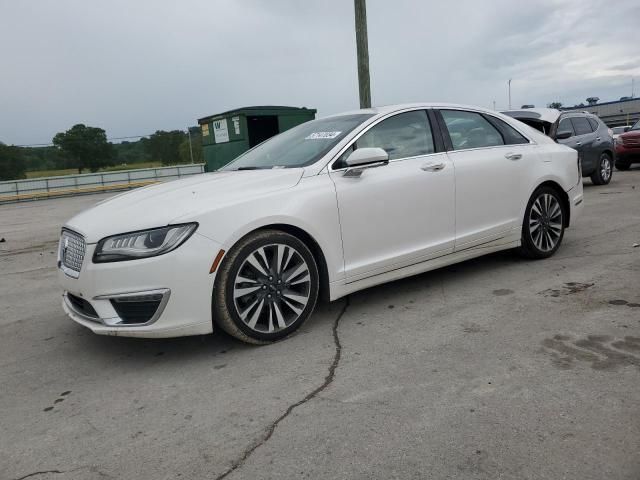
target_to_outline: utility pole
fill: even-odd
[[[191,136],[190,129],[188,126],[187,129],[189,142],[190,152],[191,164],[194,164],[193,150],[192,145],[192,140]]]
[[[496,111],[496,102],[497,101],[493,100],[493,110]]]
[[[354,0],[355,14],[355,22],[358,74],[359,90],[360,108],[371,108],[371,103],[370,81],[369,66],[368,41],[367,29],[366,10],[366,0]]]
[[[509,79],[508,82],[508,99],[509,109],[510,111],[512,107],[511,96],[511,85],[512,79]]]

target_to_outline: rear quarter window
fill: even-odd
[[[526,144],[530,143],[528,139],[521,134],[514,128],[502,120],[492,116],[487,115],[487,117],[492,124],[499,130],[503,137],[505,145]]]
[[[592,133],[594,130],[586,117],[573,117],[571,119],[576,135],[582,135]]]

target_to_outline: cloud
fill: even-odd
[[[110,137],[146,134],[159,129],[187,128],[199,117],[245,105],[268,104],[296,105],[317,108],[321,116],[358,107],[353,4],[347,0],[213,0],[157,1],[152,0],[89,2],[80,0],[30,1],[0,3],[0,57],[4,62],[0,81],[0,141],[19,144],[48,142],[55,133],[80,122],[105,128]],[[369,0],[367,4],[373,102],[377,105],[410,101],[448,101],[506,108],[508,78],[512,78],[514,106],[531,102],[540,106],[557,99],[567,104],[579,102],[593,94],[606,101],[630,94],[631,76],[640,76],[635,43],[640,8],[635,0],[582,0],[519,2],[504,0],[470,1]]]

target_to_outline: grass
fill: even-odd
[[[99,172],[104,172],[119,171],[137,169],[160,167],[162,166],[161,162],[140,162],[140,163],[116,165],[100,169]],[[74,175],[78,174],[78,169],[73,169],[45,170],[26,172],[26,178],[29,179],[54,176],[59,176]],[[89,170],[85,169],[82,173],[91,173]]]

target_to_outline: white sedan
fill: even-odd
[[[445,104],[411,104],[360,110],[304,123],[253,148],[219,171],[129,192],[106,200],[70,219],[62,229],[58,262],[64,309],[72,319],[99,334],[145,337],[167,337],[209,333],[219,328],[248,343],[269,343],[293,333],[313,312],[319,297],[333,301],[358,290],[512,247],[531,258],[547,258],[560,247],[564,232],[583,207],[583,188],[576,151],[509,117],[479,108]]]

